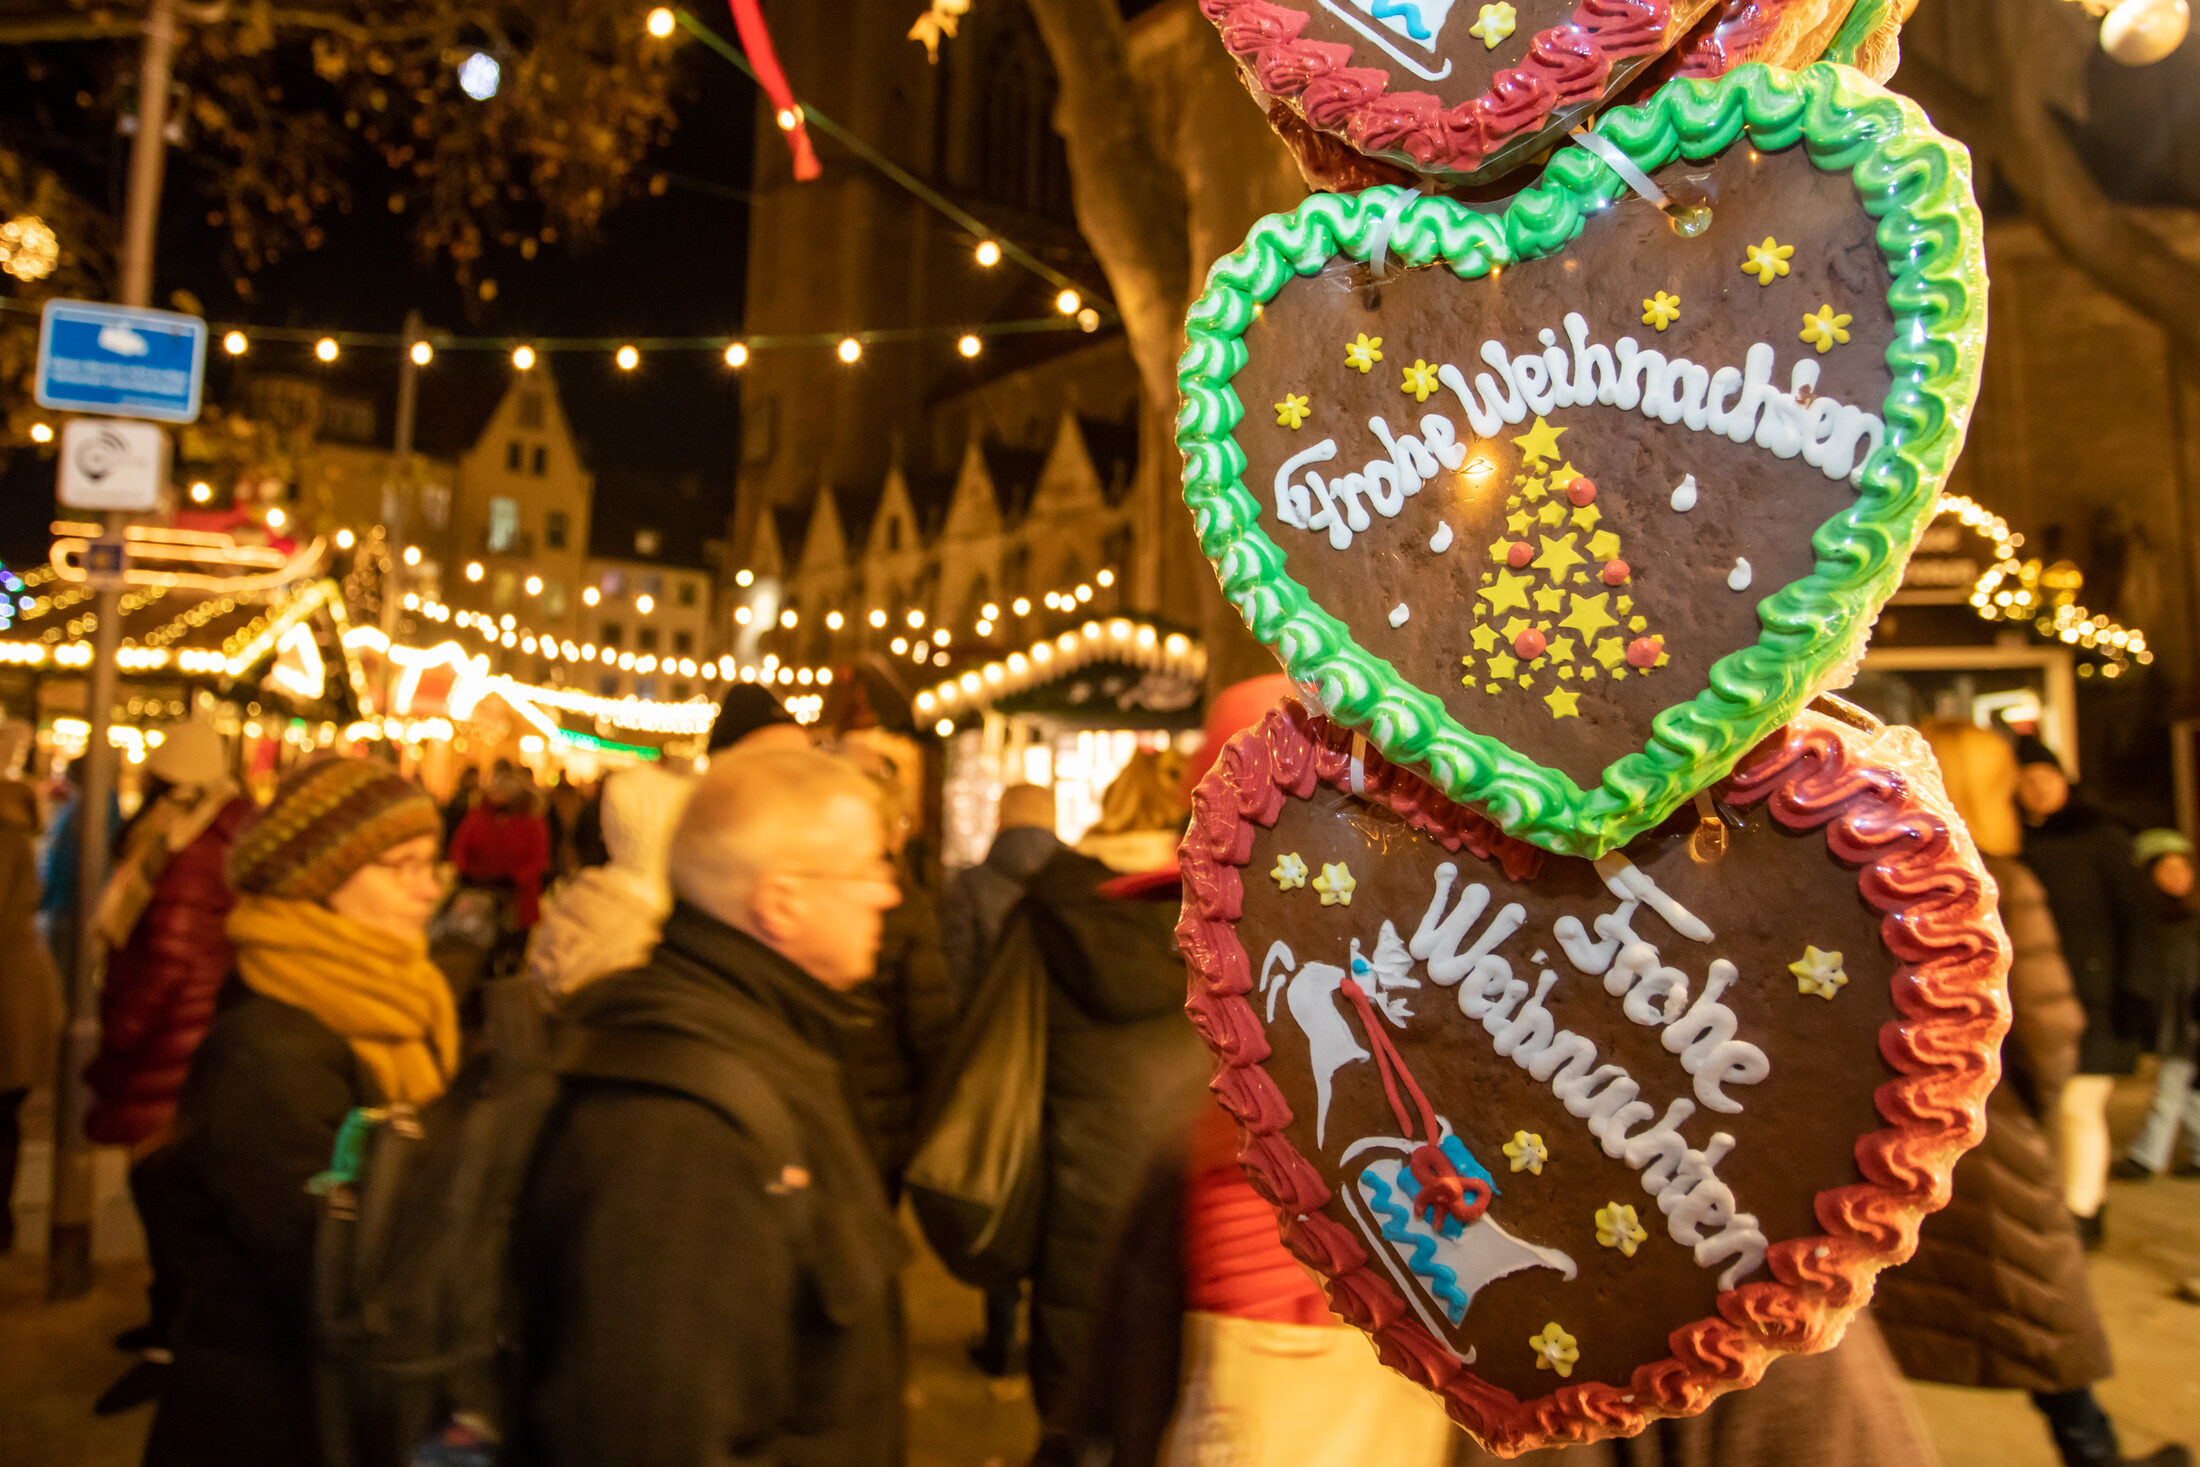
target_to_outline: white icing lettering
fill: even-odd
[[[1292,477],[1301,469],[1312,463],[1329,461],[1335,458],[1338,450],[1334,440],[1325,438],[1290,458],[1277,470],[1274,481],[1278,518],[1282,523],[1303,529],[1308,528],[1313,504],[1312,490],[1307,484],[1291,484]],[[1309,469],[1309,480],[1316,479]]]
[[[1563,320],[1573,351],[1574,376],[1572,384],[1573,401],[1580,405],[1596,402],[1608,405],[1613,403],[1617,384],[1617,375],[1611,350],[1603,345],[1589,343],[1587,322],[1579,312],[1569,312]]]

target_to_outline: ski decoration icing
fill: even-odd
[[[1599,120],[1598,134],[1697,213],[1684,234],[1586,150],[1565,149],[1500,213],[1378,186],[1356,196],[1322,195],[1256,225],[1243,248],[1215,265],[1189,320],[1178,431],[1188,504],[1227,597],[1333,716],[1513,833],[1562,854],[1597,855],[1653,826],[1846,671],[1902,567],[1960,447],[1983,351],[1986,276],[1967,157],[1907,102],[1823,63],[1793,74],[1747,65],[1709,81],[1678,81]],[[1297,397],[1320,405],[1292,428],[1247,409]],[[1379,281],[1365,263],[1380,249],[1390,263]]]
[[[1290,703],[1232,742],[1196,793],[1178,938],[1193,973],[1188,1012],[1218,1058],[1214,1091],[1240,1124],[1247,1174],[1277,1209],[1287,1247],[1325,1279],[1334,1309],[1373,1336],[1382,1359],[1442,1395],[1452,1416],[1499,1453],[1629,1434],[1756,1380],[1772,1357],[1836,1344],[1879,1270],[1909,1256],[1922,1217],[1944,1203],[1954,1160],[1979,1139],[2007,1020],[2007,947],[1987,877],[1917,736],[1807,712],[1751,752],[1702,805],[1596,860],[1551,855],[1512,837],[1321,717]],[[1284,860],[1356,873],[1350,907],[1266,877]]]

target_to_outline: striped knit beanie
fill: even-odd
[[[442,836],[441,816],[431,798],[382,761],[332,755],[295,766],[279,783],[272,801],[241,829],[226,859],[229,882],[240,893],[316,902],[325,901],[355,873],[395,846],[423,835]]]

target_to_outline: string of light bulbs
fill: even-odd
[[[1979,576],[1968,601],[1983,619],[2019,622],[2030,620],[2036,632],[2107,659],[2102,676],[2119,677],[2129,659],[2147,665],[2154,659],[2143,632],[2125,627],[2077,603],[2076,594],[2082,587],[2082,574],[2070,567],[2068,584],[2058,586],[2046,580],[2053,570],[2036,557],[2021,562],[2014,553],[2023,542],[2002,517],[1962,495],[1942,494],[1938,508],[1995,545],[1995,562]],[[2091,666],[2080,666],[2080,674],[2091,675]]]

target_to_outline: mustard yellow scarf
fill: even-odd
[[[424,943],[352,921],[316,903],[247,894],[240,897],[226,924],[243,982],[256,992],[308,1011],[344,1038],[376,1078],[387,1101],[421,1105],[443,1093],[459,1056],[455,1005],[443,974],[428,958]]]

